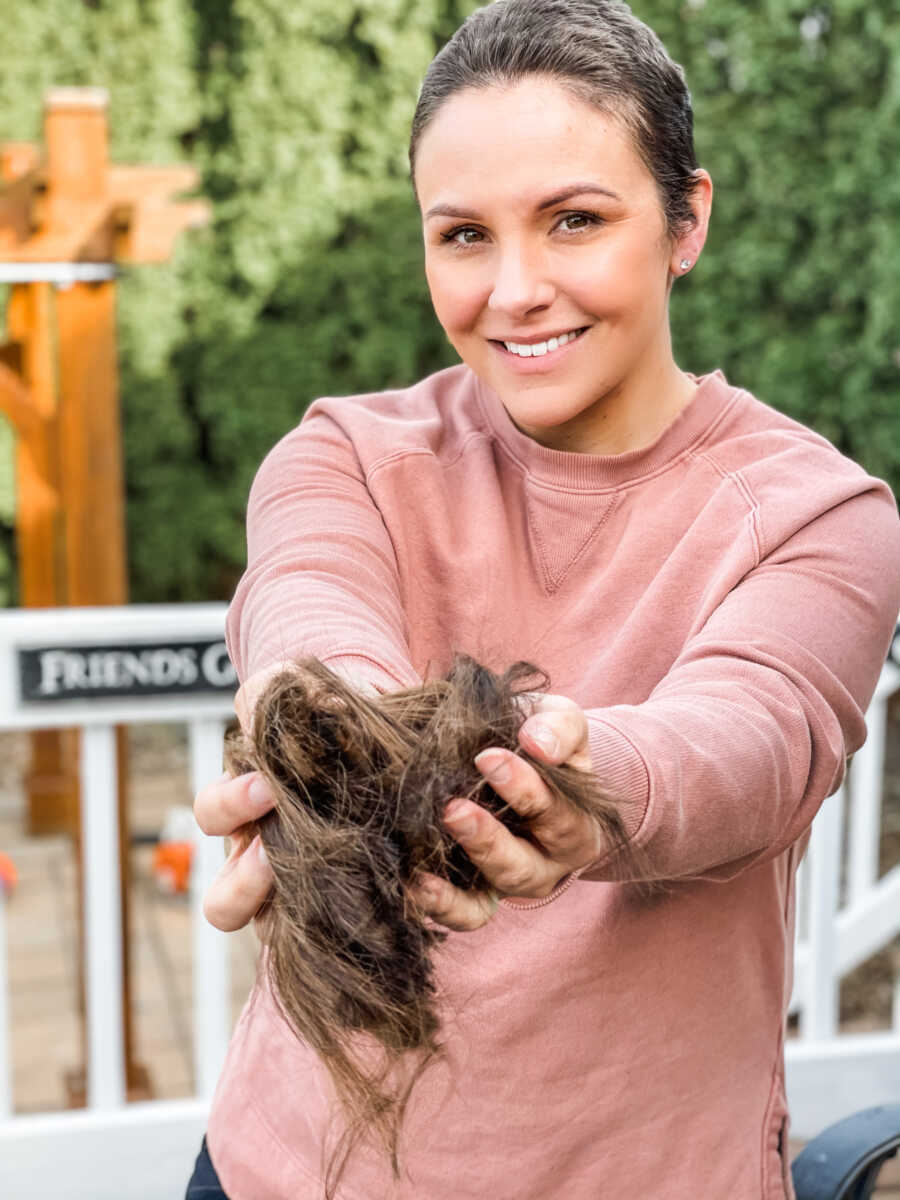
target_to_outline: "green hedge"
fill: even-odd
[[[8,9],[0,36],[0,139],[38,136],[41,92],[50,84],[93,83],[110,88],[114,155],[121,161],[193,160],[201,169],[216,218],[210,231],[185,236],[173,265],[132,271],[120,286],[120,327],[132,595],[141,601],[227,597],[242,567],[244,501],[258,459],[316,397],[402,384],[454,360],[429,308],[421,267],[420,234],[406,174],[406,134],[419,80],[431,54],[473,4],[443,0],[117,0],[34,0]],[[900,17],[859,0],[826,3],[636,0],[635,10],[655,27],[687,70],[695,100],[699,152],[717,185],[712,235],[700,265],[676,290],[672,313],[680,362],[698,372],[717,366],[771,403],[814,425],[874,471],[900,485],[900,248],[896,239],[900,209]]]

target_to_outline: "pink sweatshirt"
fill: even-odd
[[[447,669],[452,651],[467,651],[498,670],[523,657],[549,671],[552,690],[575,699],[588,713],[594,769],[669,891],[648,902],[600,861],[541,901],[506,900],[481,931],[451,934],[437,958],[447,1056],[418,1083],[405,1127],[405,1177],[398,1186],[373,1147],[356,1151],[339,1192],[340,1200],[781,1200],[791,1197],[782,1045],[792,970],[795,872],[815,813],[866,736],[862,716],[880,671],[900,604],[900,525],[891,492],[817,435],[713,375],[703,378],[692,402],[650,447],[613,457],[554,451],[521,434],[493,393],[460,365],[404,390],[318,401],[263,462],[249,499],[249,564],[228,614],[229,647],[241,678],[277,660],[310,654],[389,689]],[[313,1200],[321,1195],[322,1148],[336,1138],[330,1080],[313,1053],[289,1034],[264,987],[256,989],[238,1023],[208,1126],[211,1155],[230,1200]]]

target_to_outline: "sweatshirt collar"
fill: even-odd
[[[530,477],[554,486],[583,490],[602,490],[619,487],[654,473],[672,462],[700,439],[738,393],[729,385],[720,369],[703,376],[688,375],[698,386],[693,398],[653,442],[642,448],[617,455],[600,455],[550,449],[530,438],[516,427],[496,393],[475,376],[476,393],[483,413],[493,434]]]

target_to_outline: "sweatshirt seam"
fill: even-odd
[[[754,492],[742,470],[730,471],[717,460],[710,449],[696,452],[696,457],[708,463],[725,482],[732,484],[746,505],[750,522],[750,533],[753,546],[754,558],[752,569],[760,565],[763,555],[760,522],[760,506]]]
[[[776,1031],[776,1048],[774,1061],[772,1065],[770,1084],[762,1124],[760,1143],[760,1165],[761,1193],[765,1198],[768,1182],[768,1151],[767,1138],[771,1116],[774,1111],[779,1085],[782,1081],[779,1067],[784,1061],[784,1014],[782,1010],[779,1019],[779,1027]],[[782,914],[786,929],[792,894],[796,892],[796,870],[794,862],[797,851],[798,842],[794,841],[787,850],[787,876],[788,884],[782,910]],[[786,1198],[785,1177],[789,1170],[789,1147],[782,1142],[779,1153],[782,1190]],[[785,1116],[782,1121],[782,1131],[785,1124],[789,1124],[790,1112],[785,1095]],[[782,977],[782,990],[785,984]]]
[[[309,1168],[288,1149],[281,1138],[266,1118],[252,1093],[247,1098],[247,1103],[253,1111],[257,1119],[273,1142],[279,1147],[286,1161],[290,1162],[297,1170],[311,1182],[319,1186],[323,1183],[320,1173],[314,1174]]]
[[[364,476],[367,483],[379,471],[384,467],[411,456],[437,457],[431,447],[409,446],[394,450],[382,456],[364,470]]]
[[[536,543],[543,581],[546,594],[553,595],[560,589],[572,571],[588,552],[600,532],[621,503],[621,495],[615,494],[606,500],[606,506],[602,514],[595,523],[582,545],[557,578],[553,577],[545,538],[537,521],[532,521],[528,493],[524,494],[526,515]]]

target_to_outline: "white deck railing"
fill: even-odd
[[[194,1099],[126,1104],[121,995],[121,919],[116,789],[115,725],[159,722],[184,724],[188,728],[191,778],[195,790],[221,774],[224,727],[233,715],[231,693],[104,696],[100,698],[23,702],[18,651],[30,648],[114,647],[223,641],[225,605],[184,605],[0,613],[0,730],[80,726],[81,828],[85,862],[91,865],[84,875],[85,960],[84,967],[87,1039],[87,1107],[82,1110],[15,1116],[12,1106],[4,911],[0,892],[0,1196],[15,1200],[175,1200],[182,1195],[205,1128],[209,1104],[230,1033],[227,936],[213,929],[202,916],[202,896],[223,861],[223,841],[196,834],[192,879]],[[103,682],[99,662],[93,676]]]
[[[888,705],[891,696],[900,689],[900,669],[892,662],[886,663],[867,714],[868,739],[851,764],[845,784],[824,803],[813,825],[809,850],[798,872],[797,938],[791,1011],[800,1017],[800,1037],[788,1043],[786,1052],[788,1095],[794,1136],[811,1138],[826,1125],[863,1107],[900,1101],[900,976],[895,977],[891,1028],[882,1032],[838,1035],[839,990],[842,979],[877,952],[890,945],[900,931],[900,864],[878,879]]]
[[[232,712],[230,695],[145,695],[31,702],[23,700],[19,652],[30,647],[116,646],[215,641],[223,636],[224,605],[187,605],[0,613],[0,730],[81,726],[82,838],[90,870],[84,873],[85,973],[88,1044],[86,1109],[16,1117],[12,1104],[4,912],[0,895],[0,1195],[20,1200],[169,1200],[182,1194],[200,1139],[228,1037],[227,936],[212,929],[201,916],[202,895],[222,861],[222,841],[197,834],[192,889],[195,1093],[194,1099],[126,1104],[122,1029],[119,877],[114,726],[124,724],[179,721],[188,727],[194,790],[220,774],[223,730]],[[869,740],[852,765],[846,787],[826,802],[813,827],[810,850],[800,869],[795,984],[791,1007],[800,1017],[800,1037],[787,1043],[788,1089],[794,1136],[811,1137],[832,1121],[868,1105],[900,1099],[900,998],[894,1005],[892,1030],[874,1034],[838,1035],[838,991],[841,978],[900,933],[900,866],[877,879],[887,701],[900,687],[900,669],[886,665],[869,713]],[[849,811],[848,836],[843,835],[844,807]],[[102,663],[92,674],[103,678]]]

